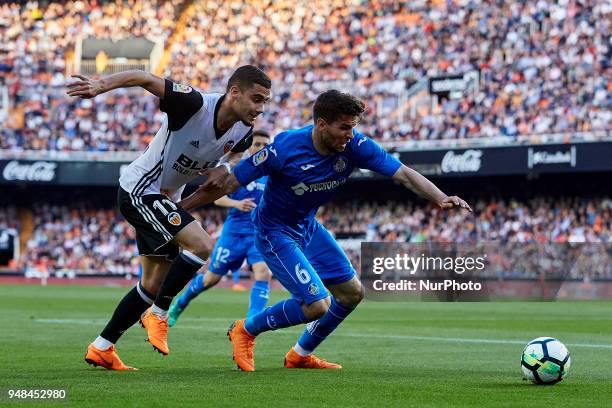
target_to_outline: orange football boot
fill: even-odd
[[[325,360],[318,358],[314,355],[304,356],[299,355],[292,347],[289,352],[286,354],[284,364],[285,368],[294,368],[317,369],[340,369],[343,367],[340,365],[335,363],[331,363]]]
[[[245,292],[246,290],[246,288],[240,284],[239,283],[237,284],[232,285],[232,290],[238,292]]]
[[[240,370],[250,372],[255,371],[254,355],[253,352],[256,337],[249,334],[244,327],[245,318],[241,320],[238,320],[232,323],[227,333],[229,339],[233,346],[233,359]]]
[[[124,364],[118,356],[114,345],[105,350],[101,350],[95,347],[92,342],[88,347],[84,358],[87,363],[95,367],[100,366],[110,370],[138,370],[137,368],[131,367]]]
[[[167,343],[168,319],[161,319],[152,313],[150,308],[140,317],[140,325],[147,330],[147,341],[152,344],[153,348],[164,355],[168,355],[170,351]]]

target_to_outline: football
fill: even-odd
[[[566,377],[569,371],[571,363],[570,354],[565,345],[555,338],[547,337],[539,337],[528,343],[524,349],[521,358],[521,367],[524,378],[529,380],[536,384],[554,384],[560,381]]]

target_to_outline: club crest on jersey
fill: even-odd
[[[309,286],[308,290],[311,295],[317,295],[319,292],[319,288],[317,284],[313,283],[312,282]]]
[[[234,141],[228,141],[224,146],[224,153],[228,153],[233,147],[234,145]]]
[[[266,318],[267,322],[267,325],[272,329],[274,329],[278,327],[277,323],[275,320],[274,316],[271,315]]]
[[[173,84],[173,91],[175,92],[184,93],[188,94],[188,93],[192,92],[192,88],[189,86],[184,84],[174,83]]]
[[[268,156],[268,152],[267,149],[263,149],[254,155],[252,161],[255,166],[257,166],[267,160]]]
[[[171,225],[178,226],[180,225],[182,220],[180,215],[176,212],[170,212],[167,217],[168,221]]]
[[[341,172],[345,170],[347,166],[346,159],[343,157],[341,156],[337,158],[337,159],[333,166],[335,171],[340,173]]]

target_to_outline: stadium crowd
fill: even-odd
[[[460,211],[443,212],[431,206],[414,203],[401,204],[397,202],[332,204],[321,209],[317,217],[345,246],[355,268],[359,270],[359,247],[354,243],[362,241],[411,242],[452,242],[476,244],[490,242],[517,243],[612,243],[612,200],[604,198],[590,200],[571,198],[557,200],[537,198],[527,202],[499,200],[476,202],[473,215]],[[20,262],[23,267],[35,267],[42,262],[52,271],[65,270],[76,270],[82,273],[95,273],[128,274],[137,271],[136,250],[133,230],[115,210],[94,208],[84,205],[71,207],[63,206],[37,205],[35,211],[35,228]],[[199,211],[198,216],[204,227],[214,237],[219,237],[227,210],[211,207]],[[583,276],[612,278],[612,268],[594,269]]]
[[[612,7],[607,0],[512,2],[461,1],[405,2],[378,0],[359,2],[344,0],[306,2],[259,0],[232,1],[196,0],[184,31],[177,31],[165,75],[210,90],[219,90],[231,71],[242,63],[261,65],[273,78],[274,98],[257,126],[270,130],[301,126],[310,121],[310,105],[319,92],[333,86],[363,97],[370,109],[360,129],[379,140],[426,140],[525,135],[553,132],[575,132],[609,129],[612,122],[612,82],[611,55]],[[183,8],[182,0],[119,0],[101,3],[93,0],[56,3],[6,3],[0,6],[0,83],[8,88],[13,111],[22,112],[10,127],[2,126],[0,142],[1,149],[100,150],[141,150],[156,130],[163,116],[157,112],[155,99],[149,95],[121,91],[89,101],[70,100],[63,95],[67,60],[71,59],[77,34],[115,39],[137,34],[168,39]],[[420,110],[414,118],[398,113],[407,109],[399,95],[425,76],[460,74],[477,70],[480,76],[479,87],[461,98],[443,100],[434,108]]]
[[[5,229],[14,229],[19,230],[20,225],[19,221],[18,212],[16,206],[12,205],[2,205],[0,208],[0,230]]]
[[[10,126],[2,126],[0,144],[1,149],[80,150],[102,151],[115,150],[142,150],[158,129],[162,117],[152,96],[121,91],[92,100],[72,100],[65,95],[67,62],[75,56],[75,40],[78,36],[117,40],[131,36],[166,39],[172,31],[183,1],[142,0],[105,2],[80,1],[52,2],[1,3],[0,8],[0,84],[6,86],[13,113]]]
[[[34,230],[27,244],[27,248],[20,261],[21,266],[38,269],[45,268],[49,271],[75,271],[81,273],[103,273],[123,275],[137,273],[138,269],[137,250],[134,230],[115,209],[93,208],[84,204],[73,207],[43,204],[34,206]],[[221,209],[212,208],[206,212],[206,217],[201,220],[203,226],[213,235],[218,235],[222,222],[224,213]]]
[[[480,200],[473,204],[474,215],[459,211],[443,211],[431,206],[425,207],[416,203],[388,202],[384,204],[368,203],[357,203],[327,206],[323,208],[319,214],[319,219],[339,236],[345,238],[356,238],[368,241],[422,242],[429,241],[469,243],[494,241],[511,242],[558,242],[612,242],[612,201],[607,199],[599,201],[575,198],[559,200],[539,197],[526,202],[499,200],[486,201]]]
[[[134,229],[113,210],[103,209],[90,209],[86,207],[73,207],[49,205],[34,206],[34,219],[35,227],[20,261],[27,269],[45,270],[50,273],[58,271],[103,271],[110,274],[128,274],[137,271],[137,264]]]

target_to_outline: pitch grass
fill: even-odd
[[[491,407],[521,406],[590,407],[608,406],[612,400],[612,302],[502,303],[384,303],[364,302],[342,327],[317,350],[318,355],[345,365],[342,371],[289,370],[282,368],[284,354],[295,342],[302,328],[293,328],[260,335],[255,351],[257,370],[254,374],[235,371],[225,333],[230,322],[244,313],[248,295],[219,289],[210,291],[194,301],[170,334],[171,356],[163,357],[144,342],[144,332],[138,325],[129,330],[117,345],[123,361],[141,368],[139,372],[114,372],[87,366],[83,360],[84,348],[98,333],[126,288],[63,286],[0,286],[0,388],[63,388],[68,390],[68,402],[7,403],[13,406],[30,406],[54,405],[120,407],[222,406],[245,407],[307,406],[422,407],[462,406]],[[568,344],[573,362],[570,378],[554,386],[536,386],[521,380],[519,358],[524,343],[538,336],[554,336]],[[284,297],[283,292],[272,294],[272,302]]]

